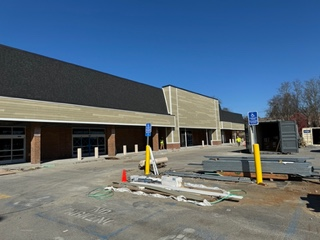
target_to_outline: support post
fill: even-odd
[[[32,128],[32,132],[31,149],[31,164],[40,164],[41,162],[41,126],[37,124],[34,124]]]
[[[125,145],[123,145],[123,154],[126,155],[127,153],[127,146]]]
[[[149,145],[146,145],[146,149],[145,162],[145,175],[149,175],[150,173],[150,151],[149,147],[150,149]]]
[[[111,126],[107,128],[107,142],[108,156],[116,156],[116,136],[115,127],[113,126]]]
[[[97,147],[94,148],[95,154],[95,158],[99,158],[99,148]]]
[[[135,153],[138,153],[138,144],[135,144]]]
[[[83,149],[79,148],[77,150],[77,158],[78,160],[82,160],[82,150]]]
[[[153,128],[152,135],[152,140],[153,150],[155,151],[159,151],[159,136],[158,127],[154,127],[156,128]]]
[[[149,138],[152,134],[152,128],[151,123],[147,123],[146,126],[145,131],[145,135],[147,138],[146,150],[145,159],[145,175],[149,175],[150,173],[150,153]]]
[[[263,184],[262,172],[261,161],[260,153],[259,144],[255,144],[253,145],[254,149],[254,158],[255,162],[256,178],[256,183],[259,184]]]

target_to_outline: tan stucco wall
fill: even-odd
[[[184,90],[170,86],[164,88],[164,92],[167,100],[167,104],[169,112],[177,117],[178,125],[181,128],[204,128],[211,129],[219,127],[218,125],[219,121],[219,115],[218,100],[197,94]],[[170,99],[170,95],[171,97],[171,102]]]
[[[170,127],[174,126],[174,117],[169,115],[154,114],[138,112],[101,108],[83,106],[70,104],[56,103],[32,100],[15,98],[0,97],[0,120],[23,121],[46,122],[80,123],[95,124],[129,125],[136,126],[144,126],[147,122],[152,124],[152,126],[166,127]]]
[[[205,129],[214,129],[220,132],[219,117],[219,104],[218,100],[171,86],[163,87],[163,90],[166,100],[168,111],[171,114],[176,116],[175,121],[175,128],[173,132],[169,135],[168,141],[176,142],[180,142],[179,130],[180,128]],[[215,133],[211,136],[213,140],[220,140],[221,136]]]
[[[223,129],[229,130],[240,131],[244,131],[245,129],[245,128],[244,124],[237,123],[227,122],[222,122],[224,121],[220,122],[220,128]]]

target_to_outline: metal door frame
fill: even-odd
[[[10,150],[9,149],[5,150],[0,150],[0,152],[3,151],[10,151],[10,159],[6,160],[0,160],[0,164],[4,164],[21,163],[26,162],[26,128],[23,126],[0,126],[0,128],[11,128],[11,134],[5,134],[1,135],[0,133],[0,139],[10,139]],[[13,140],[15,139],[23,139],[23,148],[21,149],[13,149]],[[18,159],[13,159],[14,155],[13,156],[14,151],[18,151],[16,150],[23,151],[22,158]],[[14,129],[18,129],[16,128],[20,128],[24,129],[24,134],[14,134]]]

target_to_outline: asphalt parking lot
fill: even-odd
[[[320,227],[320,187],[318,179],[310,180],[264,181],[265,185],[258,185],[253,181],[249,183],[232,182],[184,178],[183,182],[196,182],[212,187],[217,187],[244,195],[240,201],[225,200],[208,207],[198,206],[192,203],[181,202],[168,198],[135,195],[131,193],[107,192],[100,189],[121,181],[123,169],[127,175],[144,175],[144,171],[138,168],[139,161],[144,159],[144,152],[117,156],[117,159],[107,159],[103,156],[98,159],[88,158],[82,160],[70,159],[51,161],[39,165],[23,164],[0,166],[0,178],[0,225],[1,239],[8,240],[32,239],[37,240],[49,239],[53,240],[82,239],[154,239],[158,240],[181,239],[214,239],[218,240],[251,239],[319,239]],[[159,168],[160,173],[168,170],[183,171],[193,171],[201,169],[200,163],[211,155],[238,156],[243,148],[230,145],[191,148],[172,151],[165,150],[154,153],[156,158],[165,157],[169,160],[164,168]],[[316,147],[299,148],[299,153],[291,155],[313,158],[309,160],[315,168],[320,168],[320,148]]]

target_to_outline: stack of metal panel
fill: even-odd
[[[261,157],[261,162],[262,172],[265,173],[286,174],[291,175],[296,175],[304,177],[311,176],[314,170],[311,164],[305,160],[309,158],[287,157],[280,157],[269,156],[265,157]],[[223,156],[210,156],[209,160],[205,160],[202,162],[203,166],[203,170],[209,172],[223,171],[238,172],[255,172],[255,163],[253,157],[237,157],[233,156],[229,157]]]

